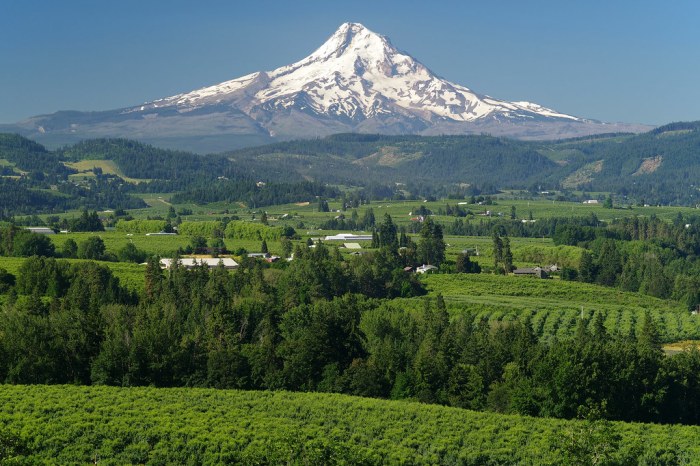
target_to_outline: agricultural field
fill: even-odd
[[[308,231],[309,236],[329,233],[325,231],[319,231],[318,226],[342,213],[349,219],[353,209],[342,212],[340,201],[328,200],[330,212],[318,212],[318,203],[310,202],[269,206],[258,208],[251,208],[242,203],[230,203],[220,202],[203,205],[189,203],[183,204],[171,204],[170,199],[172,193],[133,194],[143,200],[149,207],[140,209],[129,209],[129,214],[138,219],[158,217],[165,218],[172,207],[177,211],[187,209],[193,213],[182,217],[187,221],[205,221],[234,216],[247,221],[259,221],[262,212],[266,212],[271,226],[288,225],[294,227],[302,236]],[[680,213],[685,216],[700,214],[700,210],[688,207],[657,206],[607,209],[600,204],[592,205],[564,201],[496,199],[496,205],[461,205],[465,210],[469,210],[475,215],[462,220],[473,222],[498,218],[500,213],[503,218],[509,218],[512,206],[516,207],[516,218],[521,219],[529,219],[531,213],[534,220],[556,217],[587,217],[593,214],[603,221],[635,216],[644,217],[654,216],[670,222]],[[448,199],[430,202],[418,200],[388,201],[376,202],[356,208],[359,217],[362,218],[367,209],[372,209],[378,223],[382,221],[385,213],[389,213],[396,224],[400,226],[412,225],[413,211],[422,206],[434,212],[444,208],[447,203],[454,208],[461,201]],[[458,217],[441,215],[432,215],[434,221],[447,225],[453,223]],[[80,216],[81,211],[70,211],[61,216],[75,218]],[[492,212],[491,217],[483,215],[487,210]],[[46,220],[49,214],[39,216]]]
[[[539,199],[535,200],[495,199],[495,205],[484,205],[466,204],[459,207],[470,210],[476,215],[474,221],[478,222],[479,218],[488,219],[477,214],[492,211],[492,218],[500,216],[509,218],[512,206],[516,206],[516,215],[518,219],[528,219],[531,212],[533,220],[556,217],[586,217],[594,213],[601,221],[608,221],[618,218],[638,216],[647,217],[654,215],[659,218],[671,221],[680,213],[684,215],[696,215],[700,213],[699,209],[688,207],[657,206],[607,209],[601,204],[584,204],[575,202],[555,201]],[[448,204],[453,207],[464,201],[448,199],[430,202],[418,200],[392,201],[379,201],[356,208],[361,218],[366,209],[372,208],[378,221],[382,219],[385,213],[389,213],[398,225],[411,223],[411,212],[422,206],[434,212]],[[331,212],[318,212],[318,206],[314,202],[307,205],[291,204],[265,207],[257,211],[265,210],[271,218],[287,214],[309,225],[316,225],[337,215],[341,207],[340,202],[328,201]],[[456,217],[435,215],[434,219],[441,223],[452,223]],[[242,210],[240,206],[229,206],[235,209]],[[349,217],[351,208],[344,213]]]
[[[662,339],[667,342],[700,338],[700,316],[691,314],[682,304],[673,301],[660,299],[637,293],[627,292],[612,288],[577,282],[484,274],[438,274],[426,276],[423,280],[432,296],[441,293],[452,313],[474,312],[478,320],[484,318],[494,323],[529,318],[537,335],[546,340],[568,338],[572,336],[581,317],[589,319],[589,325],[593,325],[593,316],[597,313],[603,313],[605,326],[609,332],[627,335],[633,328],[637,333],[641,329],[644,313],[649,312],[661,329]]]
[[[637,464],[663,455],[677,459],[673,464],[696,464],[700,459],[700,427],[625,423],[599,423],[532,418],[476,412],[404,401],[389,401],[321,393],[259,392],[187,388],[172,389],[62,386],[18,386],[2,385],[0,391],[0,437],[6,444],[0,451],[0,460],[32,464],[48,463],[65,464],[370,464],[591,464],[595,454],[616,464]],[[602,444],[605,451],[593,450]]]

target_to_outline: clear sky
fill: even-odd
[[[532,101],[568,114],[612,122],[659,124],[684,120],[700,120],[700,2],[693,0],[665,1],[629,0],[544,1],[310,0],[280,1],[265,0],[195,1],[167,0],[0,0],[0,123],[11,123],[33,115],[65,110],[105,110],[129,106],[228,80],[256,71],[267,71],[303,58],[319,46],[345,21],[359,22],[374,31],[389,37],[397,48],[408,53],[446,79],[499,99]]]

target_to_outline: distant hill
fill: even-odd
[[[613,134],[554,141],[526,141],[490,136],[395,136],[347,133],[320,138],[282,142],[220,154],[203,156],[187,152],[162,149],[128,139],[101,139],[85,141],[53,151],[18,135],[0,134],[0,167],[3,205],[31,212],[53,211],[60,208],[91,207],[113,208],[138,206],[143,202],[128,194],[137,192],[179,192],[178,200],[202,203],[220,201],[240,201],[257,206],[284,201],[313,200],[316,196],[333,197],[337,185],[364,188],[370,197],[383,198],[404,195],[414,196],[490,193],[503,189],[554,191],[569,197],[571,192],[612,192],[619,201],[638,203],[692,205],[699,203],[700,157],[700,121],[669,124],[642,134]]]
[[[608,191],[652,203],[695,204],[698,200],[698,185],[700,178],[700,122],[670,124],[642,134],[612,134],[555,141],[525,141],[487,136],[395,136],[344,134],[319,139],[299,140],[240,150],[228,153],[230,158],[254,171],[286,179],[301,177],[325,182],[355,184],[376,183],[428,184],[442,186],[463,184],[482,187],[501,188],[595,191]]]

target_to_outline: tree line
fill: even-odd
[[[0,379],[7,383],[71,383],[121,385],[189,386],[338,392],[380,398],[405,399],[499,412],[571,418],[594,410],[607,419],[696,424],[700,422],[700,352],[693,350],[670,357],[663,356],[656,323],[647,315],[641,332],[622,335],[605,331],[600,313],[591,322],[582,319],[573,340],[538,342],[529,321],[490,323],[466,312],[450,317],[442,297],[426,298],[420,306],[402,304],[390,298],[418,296],[425,291],[415,275],[404,273],[392,227],[386,222],[378,235],[384,246],[374,253],[347,260],[321,243],[314,248],[296,247],[293,262],[271,265],[251,260],[232,273],[221,268],[185,270],[182,266],[163,271],[154,257],[146,266],[144,292],[138,296],[123,287],[107,268],[91,263],[69,265],[51,258],[27,259],[7,293],[0,320]],[[430,227],[418,244],[430,250],[435,243],[435,227]]]

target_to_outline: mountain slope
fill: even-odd
[[[318,49],[301,61],[266,72],[257,72],[215,85],[157,100],[137,106],[105,112],[60,112],[31,118],[18,124],[23,133],[42,141],[64,137],[70,139],[104,136],[123,136],[201,152],[213,149],[221,150],[284,139],[322,136],[342,132],[358,132],[392,134],[447,134],[488,133],[528,139],[545,139],[623,131],[636,132],[647,128],[638,125],[608,124],[572,116],[529,102],[508,102],[489,97],[443,79],[409,55],[396,49],[386,37],[376,34],[358,23],[345,23]]]

